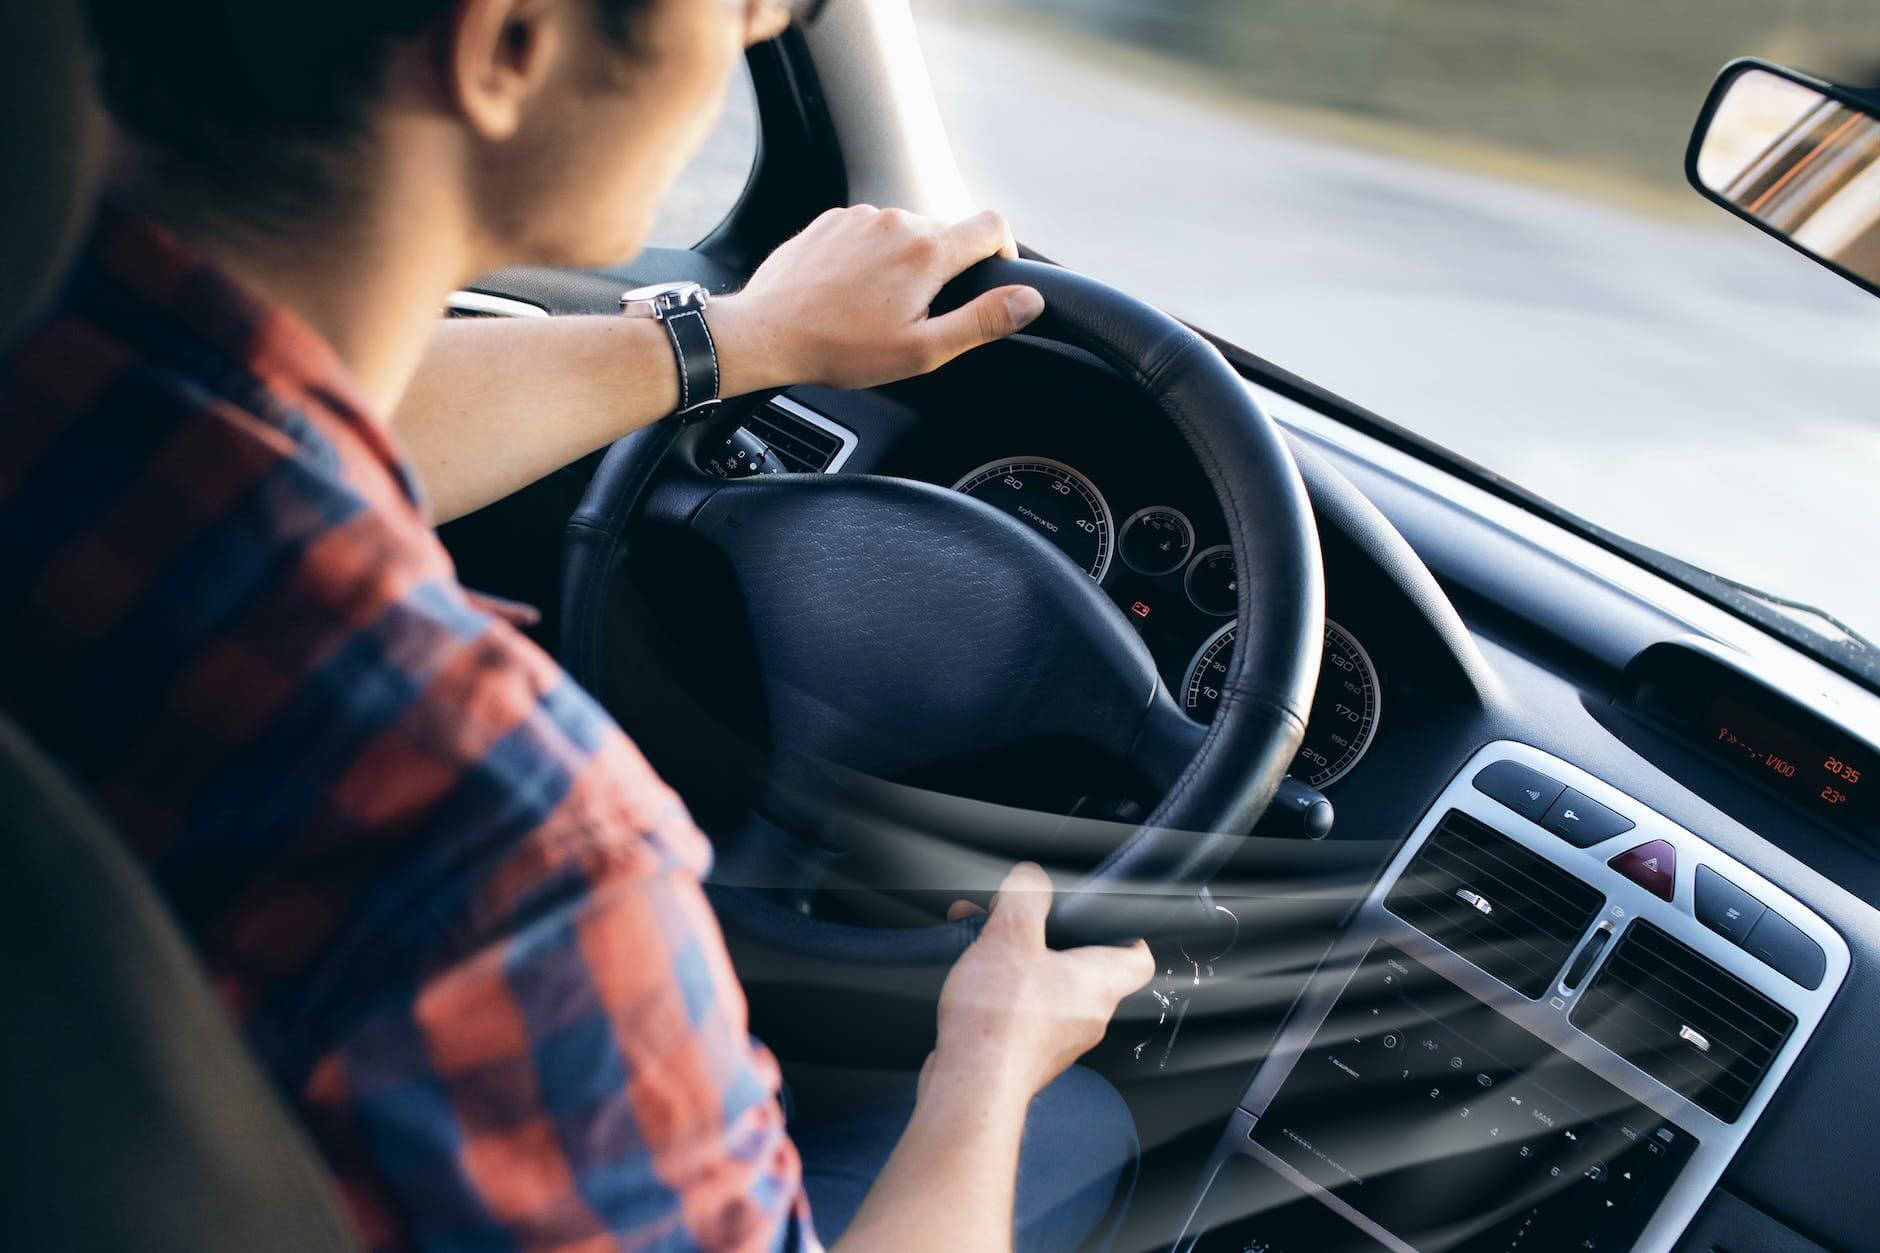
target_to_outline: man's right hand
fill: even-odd
[[[1012,870],[1000,888],[982,932],[951,970],[940,997],[938,1043],[921,1076],[919,1097],[907,1129],[838,1246],[836,1253],[940,1253],[953,1249],[1010,1250],[1019,1149],[1030,1099],[1101,1039],[1118,1002],[1153,977],[1154,963],[1146,944],[1052,951],[1044,940],[1052,886],[1039,866],[1023,863]]]
[[[1013,869],[1002,884],[981,934],[955,965],[944,986],[939,1003],[938,1041],[927,1075],[965,1081],[983,1094],[1008,1094],[1026,1102],[1101,1040],[1119,1001],[1154,977],[1154,961],[1144,941],[1127,947],[1095,946],[1058,951],[1048,947],[1044,935],[1053,892],[1049,879],[1037,865],[1024,862]]]

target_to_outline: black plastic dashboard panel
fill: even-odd
[[[1811,824],[1830,830],[1867,852],[1880,854],[1880,748],[1806,707],[1726,660],[1724,652],[1681,641],[1655,645],[1641,653],[1628,668],[1621,703],[1710,759],[1718,772],[1771,796]],[[1691,783],[1727,811],[1735,812],[1732,789],[1709,787],[1701,775]]]
[[[1354,1229],[1345,1239],[1320,1226],[1301,1233],[1295,1217],[1254,1213],[1230,1234],[1213,1231],[1200,1242],[1201,1251],[1347,1246],[1359,1234],[1384,1247],[1430,1253],[1549,1253],[1634,1247],[1700,1147],[1699,1140],[1385,940],[1372,945],[1249,1137],[1258,1157],[1347,1219]]]

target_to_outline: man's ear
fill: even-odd
[[[446,85],[458,110],[481,139],[500,142],[513,136],[520,128],[528,103],[546,84],[564,39],[563,12],[556,0],[459,0],[449,35],[445,67]]]

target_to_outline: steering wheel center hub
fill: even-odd
[[[714,492],[692,518],[691,528],[726,556],[748,619],[771,722],[792,747],[883,778],[905,777],[962,755],[993,753],[1048,739],[1066,739],[1120,751],[1132,742],[1159,682],[1151,653],[1098,586],[1035,532],[986,504],[931,485],[890,478],[832,476],[802,482],[789,491],[761,479],[730,483]]]

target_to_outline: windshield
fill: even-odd
[[[1738,582],[1827,610],[1870,638],[1880,632],[1880,314],[1880,301],[1704,202],[1683,183],[1684,152],[1694,118],[1722,62],[1755,53],[1852,82],[1880,82],[1880,32],[1868,0],[1156,0],[913,0],[943,114],[969,185],[1042,254],[1101,276],[1447,447],[1607,529]]]

